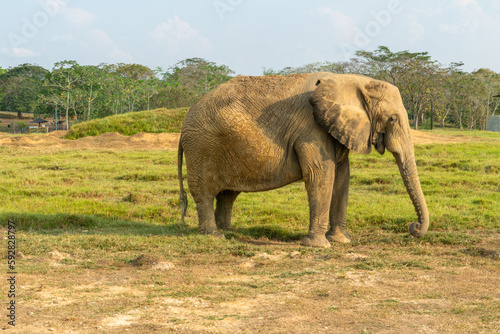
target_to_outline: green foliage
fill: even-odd
[[[30,113],[34,112],[37,104],[37,98],[43,87],[43,83],[47,74],[50,73],[45,69],[37,65],[23,64],[7,70],[0,74],[0,110],[16,111],[18,114],[18,118],[22,118],[22,113]]]
[[[137,112],[132,112],[121,115],[116,115],[77,124],[71,127],[66,137],[68,139],[77,139],[89,136],[95,136],[109,132],[116,132],[128,136],[136,134],[140,132],[155,133],[167,132],[171,133],[176,132],[180,132],[185,115],[188,112],[186,108],[172,110],[164,109],[160,109]]]
[[[162,108],[177,108],[190,106],[202,95],[229,79],[233,71],[224,65],[218,65],[200,58],[191,58],[178,63],[165,72],[160,68],[153,70],[141,64],[106,64],[83,66],[73,60],[56,62],[51,72],[36,65],[24,64],[0,73],[0,109],[19,112],[33,112],[38,116],[53,116],[57,109],[60,121],[63,117],[67,128],[72,118],[76,122],[142,110]]]
[[[209,62],[204,59],[198,58],[190,58],[179,62],[173,66],[168,71],[163,74],[164,79],[169,83],[173,85],[178,85],[182,87],[188,87],[193,90],[196,96],[200,97],[216,87],[216,86],[229,80],[234,72],[225,65],[218,66],[215,62]]]
[[[29,127],[24,121],[17,121],[19,122],[15,122],[17,123],[17,127],[22,131],[26,131]]]

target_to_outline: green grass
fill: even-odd
[[[1,146],[2,163],[0,193],[2,224],[9,218],[17,221],[23,230],[53,232],[87,229],[96,233],[144,235],[167,235],[184,238],[186,234],[196,238],[196,210],[190,199],[188,226],[179,226],[178,187],[176,171],[176,152],[151,151],[63,151],[48,153],[39,153]],[[474,238],[469,232],[480,229],[489,231],[498,230],[500,194],[500,144],[463,143],[462,144],[417,146],[415,151],[422,187],[428,204],[431,220],[430,232],[423,240],[445,244],[473,242]],[[372,154],[366,156],[355,154],[351,156],[351,184],[348,211],[348,229],[358,242],[376,242],[379,233],[388,233],[404,241],[408,223],[416,220],[415,213],[391,154]],[[286,242],[300,239],[307,232],[308,220],[307,195],[301,182],[269,192],[242,194],[236,202],[233,219],[236,230],[228,236],[243,240],[267,239]]]
[[[457,128],[434,128],[433,130],[427,129],[420,129],[418,130],[429,134],[442,135],[450,136],[465,137],[472,137],[478,139],[480,138],[485,139],[489,138],[497,141],[500,140],[498,132],[485,131],[477,130],[469,130],[463,129],[461,130]]]
[[[117,132],[123,135],[131,136],[140,132],[155,133],[167,132],[172,133],[180,132],[184,118],[187,112],[188,108],[172,109],[162,109],[127,113],[94,120],[73,125],[65,137],[67,139],[77,139],[89,136],[97,136],[109,132]]]

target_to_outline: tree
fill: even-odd
[[[0,74],[1,103],[0,108],[6,110],[17,111],[19,120],[23,118],[23,112],[34,112],[37,105],[38,96],[43,87],[43,83],[49,71],[37,65],[29,64],[23,64],[9,69]]]
[[[104,78],[102,68],[99,66],[81,66],[77,68],[79,80],[78,84],[79,94],[77,94],[84,99],[80,99],[86,104],[86,118],[88,122],[92,117],[92,104],[96,99],[103,85]]]
[[[435,91],[441,80],[441,66],[431,59],[431,56],[426,52],[411,52],[407,50],[396,52],[392,52],[387,46],[380,46],[374,51],[358,51],[356,52],[363,74],[382,80],[388,81],[399,88],[405,105],[408,111],[409,116],[413,118],[414,128],[418,129],[420,123],[424,118],[425,111],[430,111],[434,106],[438,106],[439,96]],[[437,109],[439,115],[443,116],[441,110]]]
[[[133,80],[133,81],[146,80],[157,77],[156,76],[155,72],[146,66],[138,64],[132,64],[118,63],[115,68],[115,72],[116,74],[125,78]]]
[[[151,99],[151,104],[156,108],[171,108],[188,107],[192,105],[197,101],[197,97],[193,91],[185,87],[177,85],[170,85],[165,83],[158,88],[158,94],[153,96]]]
[[[155,71],[145,66],[137,64],[128,64],[120,63],[116,65],[107,65],[106,70],[108,80],[106,81],[111,103],[115,114],[125,112],[135,111],[140,106],[144,106],[148,105],[152,96],[156,95],[155,87],[157,87],[158,81]]]
[[[179,62],[172,67],[171,67],[169,72],[164,73],[163,78],[168,84],[175,85],[180,85],[194,91],[195,95],[200,96],[205,94],[219,85],[229,80],[234,72],[225,65],[218,65],[213,62],[209,62],[201,58],[190,58]]]
[[[495,112],[498,102],[494,101],[495,100],[494,95],[500,92],[500,75],[489,69],[482,68],[472,73],[480,82],[483,87],[484,85],[483,97],[482,95],[483,104],[485,104],[486,114],[482,116],[481,123],[481,129],[485,129],[486,125],[486,117]]]
[[[63,61],[55,63],[55,64],[51,73],[47,80],[46,84],[53,88],[60,93],[60,101],[65,108],[66,114],[66,129],[69,129],[69,110],[72,105],[72,98],[71,94],[75,91],[76,87],[79,77],[79,64],[75,61]],[[78,118],[77,114],[75,109],[75,117]]]
[[[396,52],[392,52],[387,46],[380,46],[374,51],[365,51],[361,50],[356,52],[355,54],[360,64],[360,68],[366,75],[390,82],[394,85],[398,86],[400,76],[406,72],[406,66],[411,62],[432,63],[427,52],[410,52],[407,50]]]
[[[161,84],[160,80],[159,80],[155,77],[156,78],[151,78],[147,80],[139,80],[139,83],[142,93],[147,101],[147,110],[150,110],[151,100],[151,98],[157,94],[158,94],[158,89]]]
[[[350,61],[336,62],[318,62],[307,64],[303,66],[297,67],[286,67],[281,70],[275,71],[277,70],[263,68],[263,75],[273,75],[271,74],[280,75],[299,74],[304,73],[325,72],[329,72],[342,74],[355,73],[360,73],[359,67],[359,63],[355,58]]]

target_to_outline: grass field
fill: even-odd
[[[6,237],[8,220],[15,222],[17,230],[17,320],[15,333],[152,333],[157,332],[220,333],[496,333],[500,327],[500,291],[498,287],[500,268],[500,134],[459,132],[452,135],[474,136],[474,142],[418,145],[415,151],[422,186],[429,208],[431,224],[428,234],[420,239],[409,237],[406,226],[417,218],[391,154],[352,155],[348,226],[353,242],[348,245],[334,244],[330,250],[301,247],[298,240],[307,233],[308,219],[307,197],[302,182],[265,193],[241,194],[235,205],[233,220],[235,231],[226,233],[226,240],[198,235],[196,213],[191,197],[186,223],[179,222],[176,152],[152,150],[50,149],[1,146],[0,217],[1,235]],[[6,309],[2,307],[0,328],[7,328]],[[4,279],[0,289],[1,296],[7,296],[8,287]],[[2,251],[5,259],[8,242],[4,240]]]

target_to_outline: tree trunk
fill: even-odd
[[[90,91],[90,95],[88,99],[88,110],[87,121],[91,120],[90,119],[91,109],[91,101],[93,93],[93,86],[91,83]]]
[[[68,90],[67,94],[67,98],[66,111],[66,130],[69,130],[69,106],[70,94]]]
[[[444,128],[445,122],[445,120],[449,113],[451,108],[448,108],[446,112],[442,118],[441,120],[440,118],[440,127],[443,128]]]

